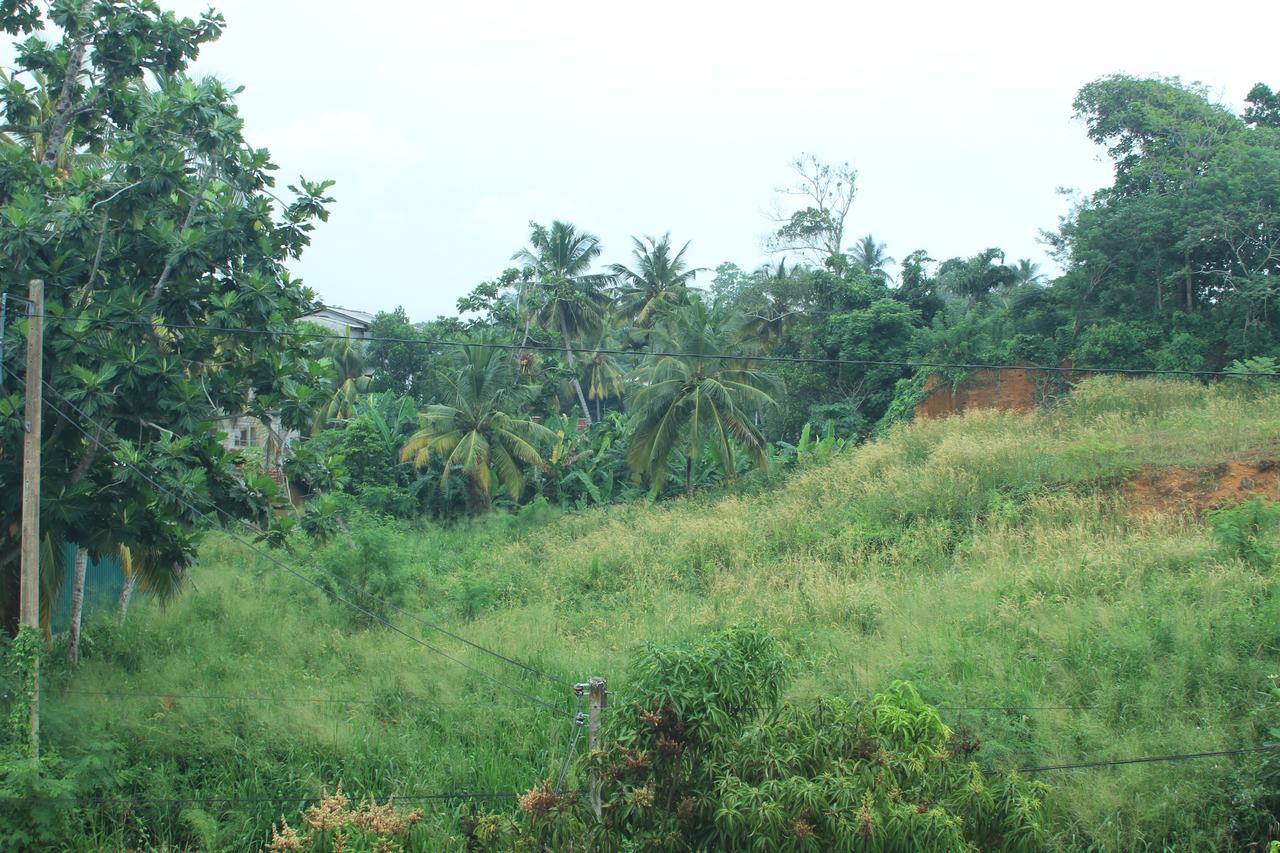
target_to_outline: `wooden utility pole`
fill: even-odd
[[[39,590],[41,450],[41,426],[43,370],[43,280],[35,279],[29,283],[29,304],[26,354],[22,513],[20,557],[20,626],[38,634],[40,625]],[[30,744],[33,761],[38,761],[39,747],[39,657],[33,657],[30,664],[32,668],[32,684],[30,708]]]
[[[607,679],[600,677],[593,677],[588,680],[589,694],[588,721],[589,751],[593,755],[599,747],[599,732],[601,712],[607,704]],[[598,822],[602,819],[601,782],[599,774],[593,764],[590,772],[589,787],[589,795],[591,807]]]

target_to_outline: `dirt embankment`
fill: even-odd
[[[915,407],[916,419],[931,419],[971,409],[994,409],[1018,411],[1028,411],[1035,406],[1039,397],[1032,369],[1017,368],[1002,370],[976,370],[955,386],[936,375],[930,376],[924,386],[927,396]]]
[[[1257,495],[1280,501],[1280,461],[1269,459],[1255,462],[1225,462],[1214,467],[1198,468],[1144,468],[1127,485],[1126,492],[1136,510],[1150,512],[1199,514],[1208,509],[1238,502]]]

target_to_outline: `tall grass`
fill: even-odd
[[[1250,565],[1223,550],[1198,518],[1133,513],[1116,486],[1141,466],[1196,465],[1280,456],[1280,397],[1170,381],[1094,379],[1051,410],[1024,415],[988,412],[900,426],[887,437],[759,489],[561,515],[545,507],[449,528],[380,526],[378,540],[404,575],[404,607],[571,682],[602,674],[625,702],[630,656],[640,644],[685,639],[730,623],[758,622],[784,642],[799,667],[796,695],[868,694],[895,678],[913,679],[927,699],[947,708],[1007,707],[1011,710],[947,710],[947,719],[982,736],[980,759],[1003,768],[1254,745],[1279,721],[1265,698],[1275,680],[1280,618],[1274,565]],[[89,626],[81,671],[52,675],[46,733],[68,757],[87,762],[104,790],[142,798],[313,795],[339,781],[353,792],[525,789],[552,771],[565,753],[568,723],[384,628],[361,625],[344,608],[228,540],[210,538],[187,593],[166,609],[139,605],[123,628],[101,620]],[[1259,821],[1251,797],[1262,758],[1246,757],[1048,773],[1052,840],[1058,849],[1220,849]],[[108,846],[183,845],[236,848],[262,843],[271,818],[297,805],[190,804],[87,812],[85,843]],[[568,690],[499,663],[392,613],[393,620],[458,657],[568,708],[576,707]],[[459,845],[457,807],[440,807],[415,837],[425,850]],[[61,690],[282,697],[292,701],[107,697],[57,692]],[[339,541],[300,559],[308,571],[337,565],[347,545]],[[312,701],[357,698],[365,705]]]

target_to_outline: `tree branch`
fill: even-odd
[[[106,428],[100,425],[90,445],[71,474],[68,484],[75,485],[84,477],[101,448],[101,442]]]
[[[192,201],[179,233],[184,232],[190,228],[196,212],[207,188],[212,180],[213,176],[211,172],[202,181]],[[174,261],[174,254],[171,252],[159,277],[151,292],[151,299],[155,300],[160,296],[172,272]]]

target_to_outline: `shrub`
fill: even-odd
[[[740,849],[1034,850],[1042,846],[1040,783],[985,774],[972,756],[981,746],[976,738],[957,738],[909,683],[897,682],[867,703],[827,699],[800,704],[779,701],[789,668],[778,642],[757,630],[736,628],[687,645],[648,649],[637,662],[639,697],[628,710],[617,713],[604,749],[587,759],[602,781],[602,820],[599,824],[581,795],[561,793],[548,781],[522,796],[523,819],[504,828],[491,817],[468,822],[470,840],[475,846],[514,845],[513,835],[535,847],[673,850]]]
[[[1255,566],[1269,566],[1275,561],[1277,553],[1274,544],[1267,539],[1271,531],[1280,520],[1280,504],[1258,495],[1250,499],[1231,506],[1207,510],[1205,516],[1213,528],[1216,537],[1230,554]]]
[[[357,604],[372,616],[349,610],[358,623],[366,625],[375,621],[371,616],[386,617],[389,610],[403,605],[412,576],[398,558],[404,547],[404,535],[393,523],[368,516],[355,516],[349,524],[349,535],[335,537],[313,557],[315,567],[320,573],[319,581],[331,592]]]

